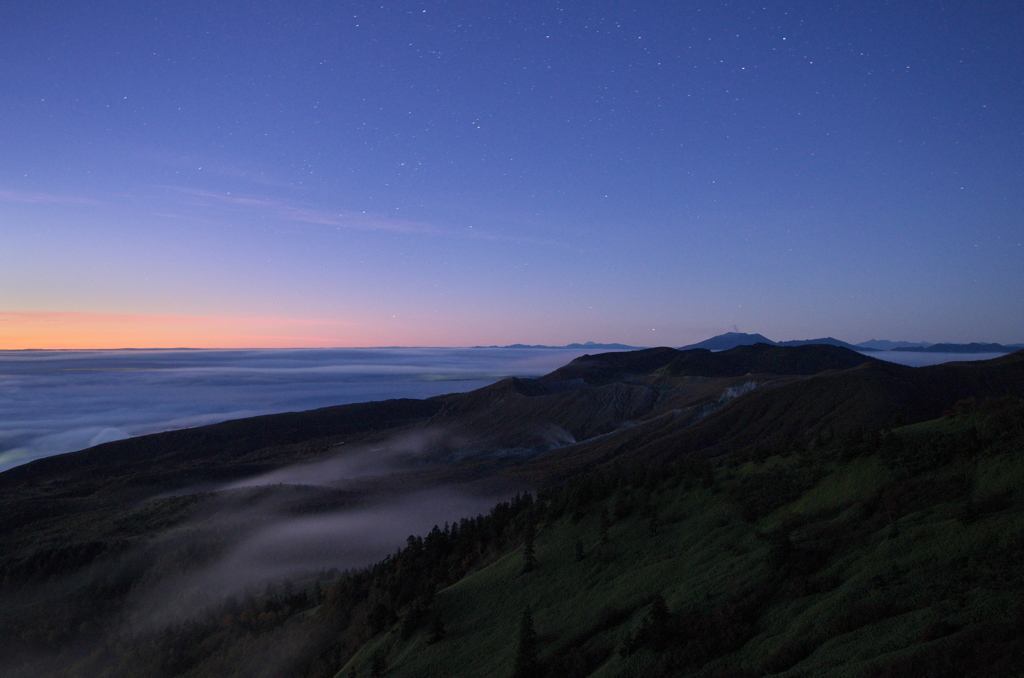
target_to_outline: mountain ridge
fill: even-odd
[[[634,372],[656,372],[665,376],[735,377],[750,373],[808,375],[831,369],[845,369],[874,359],[844,348],[821,344],[812,344],[782,347],[765,343],[758,343],[751,345],[741,345],[725,350],[656,348],[624,353],[609,353],[576,358],[565,366],[540,378],[543,382],[578,378],[598,380],[622,379]]]
[[[1024,555],[1024,517],[1016,480],[1024,477],[1024,350],[990,360],[910,368],[832,345],[776,346],[763,343],[720,351],[659,348],[582,356],[538,379],[511,377],[472,392],[263,416],[119,441],[14,467],[0,475],[0,652],[0,672],[14,677],[295,675],[316,678],[365,674],[384,661],[389,675],[504,675],[510,668],[520,605],[533,605],[541,635],[539,660],[551,675],[619,674],[676,675],[703,666],[705,673],[752,660],[754,676],[829,667],[823,652],[839,652],[844,668],[859,665],[837,648],[851,643],[880,667],[891,661],[850,632],[886,633],[893,619],[910,626],[908,663],[946,637],[986,675],[999,675],[997,659],[1016,650],[1016,617],[998,612],[1024,588],[1011,565]],[[415,529],[399,552],[365,569],[332,573],[321,564],[243,588],[250,571],[267,565],[258,551],[285,535],[312,533],[311,554],[340,539],[328,526],[368,520],[373,533],[383,530],[386,512],[418,496],[441,497],[455,489],[479,497],[513,497],[451,528]],[[665,596],[664,647],[646,630],[655,595]],[[997,578],[980,595],[955,588],[985,576]],[[525,571],[525,541],[536,538],[535,571]],[[963,617],[943,611],[962,598],[973,608]],[[979,615],[1002,624],[984,630],[972,625]],[[941,579],[954,594],[919,583]],[[942,557],[950,542],[965,551]],[[914,585],[900,583],[924,566]],[[142,614],[156,602],[157,621]],[[947,538],[953,527],[971,539]],[[229,578],[206,578],[229,567]],[[414,517],[430,504],[411,504]],[[966,545],[989,544],[984,553]]]
[[[761,343],[777,346],[789,347],[820,344],[826,344],[845,348],[856,351],[898,351],[940,353],[1009,353],[1024,349],[1024,344],[972,343],[965,344],[947,343],[934,344],[926,342],[915,342],[880,340],[874,339],[857,344],[853,344],[831,337],[802,340],[774,341],[760,334],[750,334],[735,332],[728,332],[697,343],[681,347],[680,350],[705,349],[715,351],[727,350],[739,346]]]
[[[596,343],[592,341],[588,341],[583,343],[572,343],[565,345],[556,346],[552,345],[534,345],[517,343],[503,346],[492,345],[488,346],[474,346],[471,348],[497,348],[520,349],[590,349],[613,350],[635,350],[645,348],[641,347],[617,343]]]

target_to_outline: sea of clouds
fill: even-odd
[[[586,350],[522,348],[367,348],[363,349],[37,351],[0,351],[0,471],[35,459],[137,435],[214,423],[242,417],[401,397],[421,398],[478,388],[507,376],[540,376],[583,354]],[[945,354],[878,352],[868,355],[915,366],[958,360],[991,358],[999,354]]]
[[[209,424],[236,418],[392,398],[422,398],[481,387],[507,376],[539,376],[555,369],[587,351],[564,349],[450,348],[370,348],[364,349],[35,351],[0,351],[0,471],[35,459],[142,434]]]

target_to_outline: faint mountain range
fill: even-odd
[[[572,343],[562,346],[540,345],[514,344],[502,346],[493,345],[489,346],[475,346],[472,348],[508,348],[521,349],[525,348],[536,349],[584,349],[588,350],[592,349],[597,350],[635,350],[645,347],[640,347],[616,343],[597,343],[590,341],[583,343]]]
[[[681,347],[681,350],[703,349],[718,351],[760,343],[783,347],[790,347],[822,344],[841,347],[857,351],[897,351],[939,353],[1009,353],[1024,349],[1024,344],[1004,345],[996,343],[979,343],[975,342],[967,344],[915,342],[880,340],[874,339],[854,345],[832,337],[776,342],[760,334],[753,334],[734,332],[728,332],[695,344]]]
[[[962,353],[966,354],[975,353],[1009,353],[1024,349],[1024,345],[1004,345],[996,343],[983,343],[973,342],[968,344],[956,344],[948,343],[932,344],[925,347],[900,347],[891,349],[895,351],[917,352],[936,353]]]
[[[740,346],[753,345],[759,343],[775,346],[789,347],[822,344],[842,347],[852,350],[865,350],[864,347],[853,345],[831,337],[803,340],[793,340],[781,342],[774,341],[760,334],[751,334],[735,332],[730,332],[710,338],[701,342],[683,347],[679,350],[705,349],[713,351],[727,350]]]

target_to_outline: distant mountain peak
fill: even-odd
[[[736,332],[728,332],[697,343],[682,347],[680,350],[705,349],[715,351],[726,350],[740,346],[762,343],[770,345],[776,345],[776,343],[760,334],[752,334]]]
[[[873,348],[863,345],[856,345],[831,337],[824,337],[812,339],[781,341],[777,342],[769,339],[763,335],[734,332],[728,332],[698,343],[682,347],[681,351],[701,348],[714,351],[728,350],[740,346],[746,346],[760,343],[773,346],[792,347],[811,345],[828,345],[841,347],[856,351],[871,350]]]

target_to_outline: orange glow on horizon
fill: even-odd
[[[362,346],[372,345],[371,332],[355,323],[334,320],[269,317],[251,317],[168,315],[63,311],[0,311],[0,350],[49,349],[187,348],[300,348]]]

